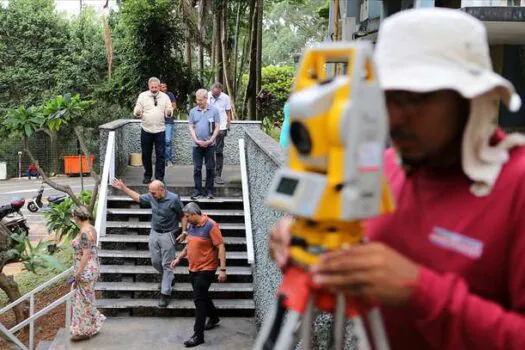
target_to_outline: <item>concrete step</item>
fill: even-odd
[[[96,303],[97,308],[125,308],[148,307],[158,307],[158,299],[99,299]],[[253,300],[245,299],[217,299],[212,301],[218,309],[254,309],[254,304]],[[172,309],[178,308],[194,310],[195,306],[192,300],[171,300],[171,301],[167,308]]]
[[[116,221],[106,221],[106,228],[124,228],[133,229],[142,228],[151,229],[151,222],[145,222],[147,221],[142,222],[140,221],[136,222]],[[220,229],[223,230],[244,230],[245,226],[244,223],[225,223],[223,224],[219,223]]]
[[[118,234],[122,235],[127,233],[130,231],[134,231],[141,234],[149,234],[151,227],[151,222],[147,221],[107,221],[106,223],[107,235]],[[221,233],[225,236],[245,237],[245,223],[226,223],[218,222]]]
[[[98,254],[99,258],[120,258],[143,259],[150,259],[151,255],[149,251],[145,250],[99,250]],[[233,252],[226,252],[226,257],[227,261],[230,260],[247,260],[247,252]],[[181,253],[181,251],[177,251],[177,255]]]
[[[99,282],[95,285],[95,289],[101,291],[132,291],[155,292],[159,290],[159,283],[141,282]],[[212,283],[209,290],[211,292],[247,292],[245,293],[253,292],[253,285],[250,283]],[[173,287],[173,292],[190,292],[193,290],[190,283],[178,283],[176,282]]]
[[[229,196],[217,197],[213,199],[201,198],[193,200],[188,196],[182,196],[181,199],[184,205],[192,201],[198,203],[201,209],[205,211],[210,210],[215,210],[219,209],[226,210],[243,210],[243,203],[242,196]],[[118,194],[120,195],[109,195],[107,204],[109,208],[147,208],[147,206],[142,206],[127,196]]]
[[[213,199],[203,198],[202,197],[195,200],[191,199],[189,196],[182,196],[181,199],[183,203],[185,203],[193,201],[201,203],[242,203],[243,201],[242,197],[236,197],[238,196],[233,197],[229,196],[230,197],[217,197]],[[123,195],[108,195],[108,202],[125,202],[136,203],[134,200],[127,196]]]
[[[161,281],[162,275],[160,274],[151,266],[149,261],[144,260],[145,265],[133,265],[119,264],[102,264],[100,268],[101,274],[100,282],[117,282],[121,283],[126,282],[152,282],[157,283]],[[227,268],[228,282],[237,283],[251,283],[253,280],[252,271],[250,266],[236,266],[231,264]],[[178,266],[174,269],[175,279],[176,283],[190,282],[190,278],[186,259],[182,261],[180,266]]]
[[[52,344],[52,341],[40,341],[36,348],[36,350],[49,350]]]
[[[131,208],[109,208],[107,211],[108,214],[118,215],[137,216],[141,215],[144,216],[151,216],[152,212],[151,208],[137,208],[139,209]],[[241,210],[226,210],[219,209],[215,210],[207,210],[205,214],[211,217],[224,216],[237,216],[244,217],[244,212]]]
[[[149,235],[144,234],[136,235],[109,234],[100,238],[101,248],[105,250],[124,250],[128,249],[135,250],[148,250]],[[225,245],[227,251],[246,251],[246,237],[237,237],[227,236],[223,238]]]
[[[213,192],[215,196],[242,196],[242,188],[240,183],[238,184],[234,184],[214,185]],[[173,186],[168,186],[168,189],[172,192],[176,193],[181,196],[189,196],[193,194],[194,188],[193,180],[192,182],[185,185]],[[148,186],[141,183],[132,183],[127,185],[128,187],[139,193],[148,193]],[[111,194],[118,194],[122,193],[117,190],[111,188],[110,191]],[[203,181],[203,190],[205,190],[204,187],[205,183]]]
[[[66,331],[64,328],[60,328],[55,336],[55,337],[52,343],[49,348],[49,350],[62,350],[66,349],[66,348],[69,343],[69,338],[67,333],[66,335]],[[68,337],[68,340],[66,340],[66,337]]]
[[[103,293],[101,298],[112,299],[126,298],[143,299],[156,299],[160,298],[160,282],[100,282],[96,284],[95,289]],[[209,292],[212,299],[253,299],[253,288],[252,283],[224,282],[226,283],[212,283]],[[180,282],[176,281],[172,289],[172,297],[175,299],[193,299],[193,290],[190,282]]]
[[[189,299],[172,299],[166,308],[160,308],[158,305],[158,299],[138,299],[122,298],[120,299],[98,299],[96,303],[97,308],[106,314],[111,313],[117,313],[121,310],[129,311],[134,315],[181,315],[185,315],[189,316],[194,315],[195,307],[193,300]],[[250,299],[214,299],[213,302],[217,309],[220,316],[252,316],[254,313],[254,301]]]
[[[100,237],[100,242],[103,243],[143,243],[147,244],[149,241],[149,235],[124,235],[113,234]],[[226,246],[231,245],[246,245],[246,237],[223,237]]]
[[[152,216],[152,212],[150,208],[109,208],[107,212],[107,221],[125,221],[132,220],[143,221],[145,220],[150,221]],[[242,223],[244,220],[244,211],[241,209],[217,209],[207,209],[202,211],[218,223]]]

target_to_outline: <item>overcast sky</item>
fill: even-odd
[[[58,11],[68,13],[66,14],[75,15],[80,12],[80,5],[93,7],[98,12],[102,12],[104,4],[105,4],[106,0],[55,0],[55,6]],[[114,0],[110,0],[111,7],[115,7],[116,1]],[[4,7],[8,2],[8,0],[2,0]]]

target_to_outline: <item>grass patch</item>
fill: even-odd
[[[60,273],[61,271],[51,268],[38,268],[36,274],[28,271],[23,271],[15,275],[15,280],[18,284],[21,295],[23,295],[51,279]],[[74,265],[73,264],[73,249],[70,247],[63,247],[53,255],[67,267]],[[7,295],[0,289],[0,306],[4,306],[7,305],[8,301]],[[43,291],[39,293],[40,295]]]

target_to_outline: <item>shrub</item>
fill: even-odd
[[[74,202],[69,197],[59,204],[53,204],[49,210],[44,213],[44,217],[46,218],[46,225],[49,231],[55,234],[56,243],[68,244],[77,234],[79,230],[78,226],[72,221],[72,212],[75,206]],[[79,198],[82,203],[88,206],[91,200],[92,192],[90,191],[82,191]],[[92,216],[94,217],[95,211]]]
[[[278,126],[282,125],[283,117],[283,108],[290,94],[293,82],[295,72],[295,68],[292,66],[277,66],[271,65],[262,68],[262,75],[261,90],[258,95],[257,101],[259,109],[263,118],[269,118],[271,124]]]

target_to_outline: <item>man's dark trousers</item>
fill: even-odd
[[[151,133],[147,132],[142,129],[141,135],[142,160],[145,171],[144,175],[144,179],[151,179],[152,175],[152,154],[153,146],[155,146],[156,161],[155,168],[155,179],[162,180],[164,179],[165,171],[165,133],[164,131],[157,133]]]
[[[206,166],[206,194],[213,193],[213,188],[215,165],[215,146],[210,146],[206,147],[193,147],[194,178],[195,190],[202,194],[202,169],[203,161],[205,158]]]
[[[220,177],[222,176],[223,164],[223,156],[224,140],[227,134],[227,130],[220,130],[216,138],[216,171],[215,176]]]
[[[215,319],[218,317],[216,309],[209,295],[209,288],[211,284],[216,278],[215,271],[205,271],[191,272],[190,270],[190,278],[193,290],[193,297],[196,309],[194,329],[194,335],[202,339],[203,339],[204,335],[206,316]]]

